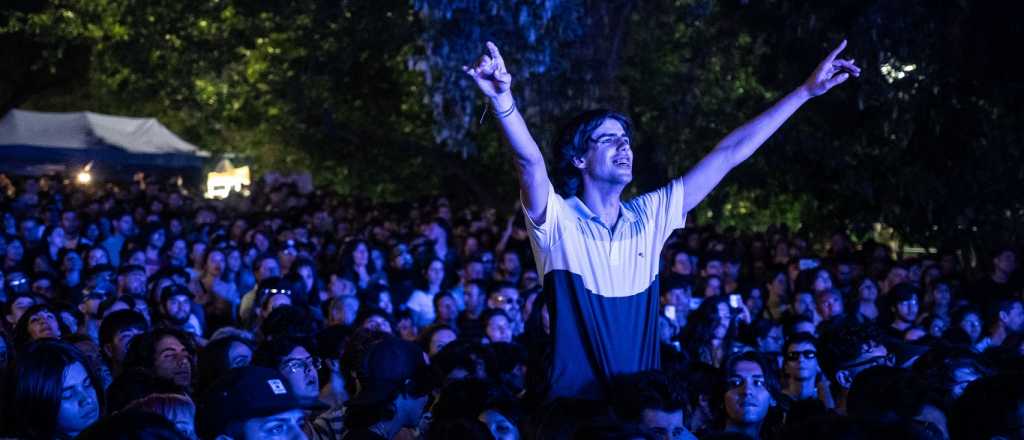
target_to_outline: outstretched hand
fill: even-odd
[[[825,93],[834,87],[846,81],[850,76],[859,77],[861,69],[857,67],[852,59],[837,59],[837,57],[846,46],[847,42],[843,40],[838,47],[833,50],[819,65],[803,85],[804,88],[810,96],[818,96]]]
[[[471,77],[472,77],[482,92],[491,99],[495,99],[499,96],[509,92],[512,78],[510,73],[506,69],[505,63],[496,45],[489,41],[486,44],[488,52],[480,58],[476,65],[472,66],[463,66],[463,70]]]

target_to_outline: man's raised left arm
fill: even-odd
[[[730,170],[748,158],[790,117],[809,99],[825,93],[832,88],[846,81],[851,75],[859,76],[860,70],[851,59],[836,59],[846,45],[845,39],[817,67],[808,79],[796,89],[788,94],[764,112],[731,132],[716,145],[714,149],[682,177],[685,193],[683,205],[683,215],[702,201]]]

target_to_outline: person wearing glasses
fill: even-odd
[[[334,438],[332,433],[327,429],[313,422],[329,406],[319,402],[320,392],[318,372],[323,366],[322,360],[312,355],[313,349],[311,340],[294,337],[280,337],[267,341],[259,347],[253,360],[253,365],[274,369],[284,377],[287,386],[305,408],[305,417],[301,426],[304,433],[311,439],[324,438]]]
[[[632,124],[626,116],[610,110],[590,110],[575,117],[552,145],[555,156],[555,179],[549,178],[542,152],[531,134],[511,92],[512,77],[496,45],[486,42],[487,51],[476,64],[463,68],[490,102],[502,131],[513,150],[529,237],[552,311],[552,331],[555,355],[550,365],[548,398],[565,396],[600,398],[606,394],[610,375],[656,368],[660,365],[657,325],[659,313],[658,274],[662,247],[672,231],[685,225],[686,214],[705,198],[730,170],[750,157],[788,118],[813,97],[821,95],[860,72],[853,61],[836,58],[846,45],[845,40],[818,65],[810,78],[763,113],[729,134],[692,170],[659,189],[623,203],[620,197],[633,178]]]
[[[886,346],[881,343],[881,331],[871,323],[857,323],[828,328],[818,345],[820,354],[819,360],[827,378],[831,383],[831,391],[835,399],[835,410],[841,414],[846,414],[846,399],[857,375],[861,372],[875,366],[893,366],[895,362],[895,355],[889,352]]]
[[[818,361],[817,350],[818,341],[814,336],[808,333],[796,333],[786,340],[783,349],[784,364],[782,370],[782,381],[784,385],[781,391],[779,402],[782,412],[788,415],[787,419],[798,420],[805,419],[813,415],[824,415],[826,409],[834,408],[834,404],[829,387],[829,382],[823,373]]]

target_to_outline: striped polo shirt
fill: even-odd
[[[660,366],[657,324],[659,309],[658,275],[660,250],[672,231],[684,225],[683,199],[684,189],[681,180],[677,178],[664,187],[620,204],[620,214],[616,225],[607,225],[578,198],[563,199],[549,186],[544,222],[539,227],[526,214],[531,244],[547,298],[554,348],[550,377],[549,398],[566,397],[604,398],[611,375],[638,372]]]

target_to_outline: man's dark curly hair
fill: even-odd
[[[574,165],[573,160],[584,156],[589,149],[589,141],[595,130],[607,119],[617,120],[622,126],[626,135],[632,139],[631,122],[626,116],[608,109],[597,109],[584,112],[576,116],[562,127],[559,131],[553,143],[554,159],[553,184],[557,192],[564,197],[576,197],[581,189],[581,173]]]

